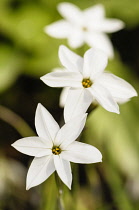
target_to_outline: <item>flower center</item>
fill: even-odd
[[[93,82],[92,84],[92,81],[88,78],[82,80],[82,85],[84,88],[88,88],[92,86]]]
[[[85,27],[82,27],[82,29],[84,32],[88,31],[87,27],[83,26]]]
[[[57,146],[54,146],[52,149],[52,153],[55,155],[59,155],[61,153],[61,149]]]

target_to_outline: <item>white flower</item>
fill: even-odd
[[[59,102],[59,106],[62,108],[65,106],[68,95],[68,90],[69,92],[70,87],[64,87],[61,92]],[[122,104],[127,102],[130,101],[130,98],[126,98],[122,99],[120,98],[114,98],[115,100],[118,104]],[[54,67],[53,72],[61,71],[63,71],[66,69],[62,68],[55,68]],[[98,104],[96,100],[94,100],[96,99],[92,100],[92,103],[96,105]]]
[[[103,71],[107,65],[107,56],[102,51],[93,48],[86,51],[83,58],[69,50],[66,46],[60,46],[59,53],[59,57],[61,62],[66,69],[65,71],[63,70],[49,73],[42,77],[41,78],[42,81],[49,86],[54,87],[70,87],[68,91],[68,95],[65,106],[64,111],[64,117],[66,122],[78,114],[85,113],[88,107],[89,107],[93,100],[96,100],[102,107],[111,112],[119,113],[119,107],[116,101],[124,101],[129,99],[134,96],[137,96],[137,93],[133,87],[128,83],[122,79],[110,73]]]
[[[105,52],[111,59],[113,56],[113,48],[111,42],[108,37],[105,33],[109,33],[118,31],[124,27],[124,23],[120,20],[116,19],[108,18],[105,17],[105,10],[103,6],[104,5],[99,4],[84,10],[85,11],[81,11],[78,7],[71,3],[64,3],[66,2],[58,4],[58,10],[61,15],[65,18],[65,20],[61,20],[56,22],[49,25],[44,28],[45,32],[51,36],[57,38],[67,38],[68,40],[69,46],[74,47],[72,48],[77,48],[83,45],[84,42],[88,44],[89,46],[97,48]]]
[[[85,124],[87,114],[80,115],[73,119],[67,123],[60,129],[59,126],[50,113],[39,103],[36,111],[35,122],[36,130],[39,137],[31,137],[23,138],[19,140],[12,144],[12,146],[22,153],[32,156],[36,156],[32,162],[27,175],[27,179],[26,188],[27,190],[33,187],[42,183],[56,170],[59,176],[64,183],[71,189],[72,177],[71,169],[69,161],[77,163],[93,163],[102,161],[102,156],[98,149],[90,145],[75,141],[80,134]]]

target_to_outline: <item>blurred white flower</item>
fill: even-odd
[[[19,140],[12,144],[12,146],[22,153],[35,157],[30,167],[27,175],[27,179],[26,188],[27,190],[33,187],[42,183],[56,170],[59,176],[64,183],[71,189],[72,177],[70,162],[69,161],[77,163],[93,163],[102,161],[102,156],[98,149],[90,145],[82,143],[75,141],[78,137],[84,127],[86,119],[87,114],[80,115],[73,119],[67,123],[60,129],[59,126],[50,113],[40,104],[39,104],[36,111],[35,122],[36,130],[39,137],[31,137],[23,138]]]
[[[83,58],[69,50],[66,46],[60,46],[59,53],[59,57],[62,64],[66,69],[66,70],[57,71],[49,73],[40,78],[42,81],[49,86],[54,87],[70,87],[68,91],[68,95],[64,109],[64,117],[66,122],[77,115],[85,113],[88,108],[92,102],[92,101],[96,100],[102,107],[111,112],[119,113],[119,107],[116,101],[124,101],[129,99],[134,96],[137,96],[137,93],[133,87],[128,83],[122,79],[110,73],[103,71],[107,65],[107,58],[106,54],[99,50],[94,48],[90,49],[85,53]]]
[[[56,22],[49,25],[44,28],[45,32],[51,36],[57,38],[67,38],[69,46],[74,47],[72,48],[77,48],[83,45],[85,41],[89,46],[94,47],[100,49],[106,53],[111,59],[113,56],[113,47],[106,33],[116,32],[124,27],[124,23],[120,20],[116,19],[108,18],[105,17],[105,10],[103,6],[104,5],[99,4],[89,8],[82,11],[76,6],[74,4],[70,3],[64,3],[66,2],[58,4],[58,10],[65,20],[61,20]]]

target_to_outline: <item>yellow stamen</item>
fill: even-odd
[[[57,146],[54,146],[52,149],[52,153],[55,155],[59,155],[61,153],[61,149]]]
[[[88,88],[91,87],[92,83],[93,85],[92,81],[88,78],[82,80],[82,85],[84,88]]]

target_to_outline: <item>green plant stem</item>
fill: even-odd
[[[19,116],[9,109],[1,105],[0,106],[0,119],[1,119],[9,124],[17,130],[22,137],[30,136],[34,136],[35,134],[34,132],[24,120]]]
[[[58,204],[58,209],[61,210],[65,210],[64,206],[63,197],[63,191],[62,186],[63,184],[56,172],[55,173],[55,178],[58,190],[58,202],[57,200]]]

